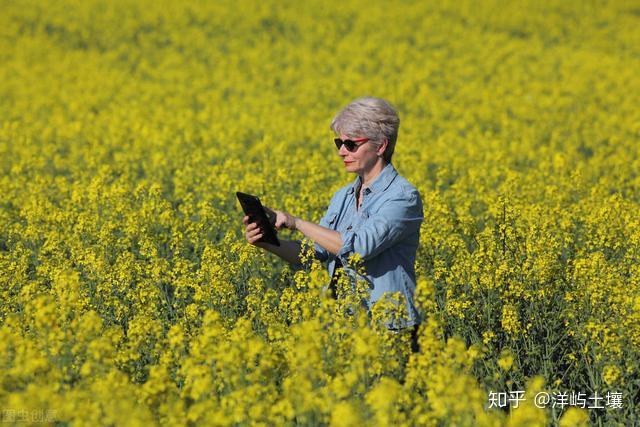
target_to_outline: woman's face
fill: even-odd
[[[377,148],[378,148],[374,141],[369,140],[365,142],[358,142],[359,145],[352,151],[347,150],[344,144],[339,149],[338,153],[342,158],[344,165],[346,171],[355,173],[362,175],[366,172],[372,169],[378,160]],[[341,133],[340,138],[343,140],[355,140],[362,139],[362,137],[352,136],[352,137]]]

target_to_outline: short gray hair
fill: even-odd
[[[341,110],[332,120],[330,128],[337,134],[343,134],[353,137],[366,137],[380,145],[384,139],[388,139],[388,145],[382,157],[388,162],[390,162],[395,148],[399,129],[400,121],[396,111],[390,103],[380,98],[367,96],[359,98],[353,101]]]

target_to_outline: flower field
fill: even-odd
[[[634,425],[640,423],[640,5],[639,1],[411,1],[296,1],[0,0],[0,422],[53,425],[458,426]],[[390,316],[402,316],[391,298],[376,304],[369,317],[358,305],[363,293],[343,279],[337,301],[326,295],[327,269],[310,256],[299,270],[246,242],[236,190],[258,195],[266,205],[317,222],[325,212],[332,194],[355,177],[344,172],[328,127],[335,112],[363,94],[386,98],[397,107],[401,123],[393,164],[420,192],[425,209],[418,252],[416,301],[425,318],[419,330],[420,353],[411,353],[408,333],[392,333],[382,326]],[[285,239],[301,235],[283,231]]]

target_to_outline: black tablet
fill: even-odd
[[[235,192],[245,214],[249,217],[249,222],[256,222],[264,234],[259,241],[269,243],[280,247],[280,243],[276,235],[276,230],[272,224],[272,220],[275,221],[275,218],[269,218],[266,210],[265,210],[258,197],[248,194],[240,192]]]

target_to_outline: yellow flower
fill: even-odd
[[[502,370],[507,371],[511,369],[514,361],[514,358],[512,353],[510,349],[506,349],[501,353],[500,357],[497,362],[498,365]]]
[[[621,371],[619,367],[611,365],[608,365],[603,368],[602,377],[604,381],[607,385],[612,386],[616,385],[619,380],[621,376]]]
[[[590,425],[588,412],[586,410],[578,408],[569,408],[562,416],[559,422],[559,427],[586,427]]]
[[[335,405],[331,413],[330,425],[337,427],[358,427],[362,425],[362,420],[357,409],[352,404],[347,401],[341,401]]]

